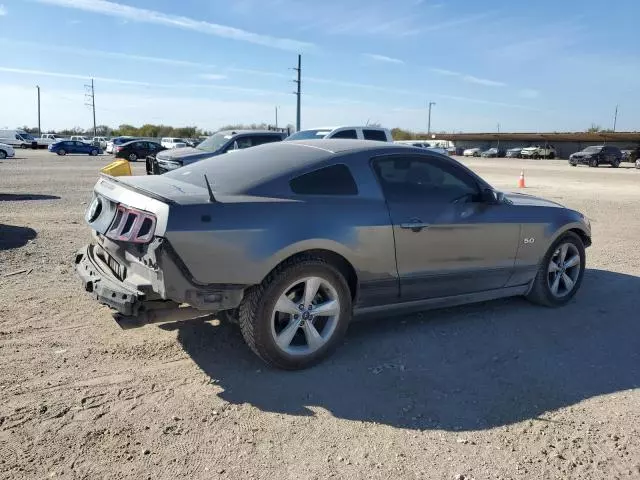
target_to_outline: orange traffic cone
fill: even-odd
[[[525,181],[524,171],[522,168],[521,173],[518,182],[518,187],[521,188],[526,188]]]

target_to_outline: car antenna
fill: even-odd
[[[213,191],[209,182],[206,174],[204,174],[204,177],[208,191],[209,197],[209,199],[211,203],[215,203],[216,201]]]

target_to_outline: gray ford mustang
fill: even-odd
[[[522,194],[502,194],[455,160],[428,150],[378,142],[343,140],[305,140],[269,144],[204,160],[159,176],[119,177],[100,176],[85,216],[95,240],[76,254],[76,269],[87,291],[118,312],[113,316],[123,327],[192,318],[214,313],[239,323],[243,336],[253,351],[268,364],[285,369],[304,368],[327,356],[340,342],[353,316],[416,310],[470,303],[511,296],[523,296],[536,303],[551,307],[565,305],[579,289],[585,268],[585,248],[591,244],[590,224],[583,215],[553,202]]]

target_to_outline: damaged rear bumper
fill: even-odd
[[[97,301],[110,307],[123,315],[130,316],[137,315],[145,299],[144,293],[126,285],[111,272],[106,264],[95,256],[95,245],[89,244],[75,254],[76,271],[82,282],[84,289],[95,296]]]
[[[78,251],[75,256],[75,268],[85,290],[93,295],[98,302],[108,306],[117,312],[116,319],[120,325],[140,326],[149,323],[184,320],[224,310],[229,310],[237,307],[243,298],[245,286],[237,285],[201,285],[194,281],[168,244],[156,243],[143,254],[134,255],[121,245],[97,235],[97,243],[89,244]]]

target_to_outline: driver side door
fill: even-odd
[[[397,266],[402,300],[409,301],[445,297],[497,289],[505,286],[513,271],[520,234],[520,223],[508,204],[493,203],[483,200],[476,179],[462,167],[450,160],[428,155],[403,155],[376,158],[373,162],[373,167],[379,179],[388,205],[395,238]]]

